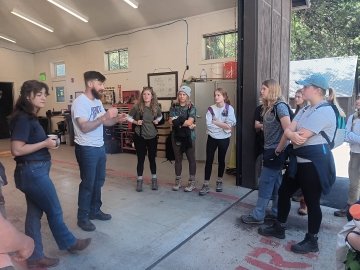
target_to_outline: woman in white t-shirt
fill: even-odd
[[[205,180],[199,194],[200,196],[206,195],[209,191],[209,184],[214,156],[216,149],[218,149],[218,177],[216,183],[216,192],[222,192],[222,179],[225,168],[225,157],[230,141],[232,127],[236,125],[236,120],[233,107],[231,105],[226,91],[221,88],[215,89],[214,96],[215,104],[209,107],[206,116],[206,120],[208,139],[207,138],[206,153]]]

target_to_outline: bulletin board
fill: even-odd
[[[148,86],[153,88],[159,100],[167,100],[176,98],[177,91],[178,85],[178,73],[177,71],[175,72],[151,73],[148,74]]]

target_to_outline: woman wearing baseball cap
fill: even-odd
[[[296,83],[304,86],[303,94],[305,98],[310,104],[299,112],[295,117],[290,126],[286,129],[284,134],[292,143],[293,149],[290,149],[290,162],[289,169],[285,175],[279,190],[278,212],[277,219],[272,226],[259,228],[258,233],[265,236],[271,236],[283,239],[285,238],[285,226],[282,224],[286,222],[290,211],[291,203],[290,199],[295,191],[300,187],[302,191],[308,208],[308,230],[304,240],[291,246],[291,252],[303,254],[319,251],[317,235],[319,231],[322,219],[322,214],[320,206],[320,201],[321,193],[328,194],[336,178],[335,166],[333,156],[329,145],[334,137],[336,129],[336,115],[333,109],[325,99],[326,92],[329,87],[327,79],[320,74],[313,74],[307,78]]]

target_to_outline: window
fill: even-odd
[[[203,36],[205,43],[205,60],[211,59],[230,58],[236,58],[237,40],[237,33],[233,31],[229,31],[227,32],[220,33],[205,35]]]
[[[54,64],[54,73],[55,77],[64,77],[66,75],[66,71],[65,64],[64,62],[57,62],[55,63]]]
[[[107,67],[109,71],[119,70],[123,70],[128,69],[128,49],[119,49],[117,50],[116,50],[105,52],[106,59],[107,63]]]

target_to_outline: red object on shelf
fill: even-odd
[[[232,61],[224,63],[224,78],[229,79],[236,79],[237,77],[237,62],[235,61]]]

